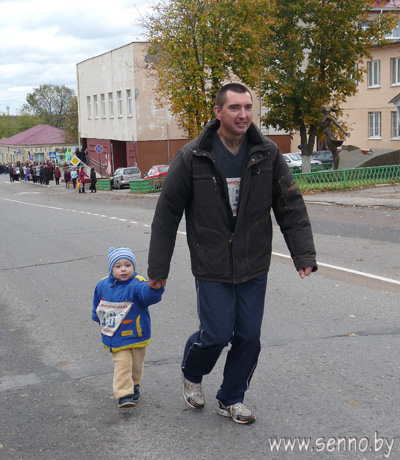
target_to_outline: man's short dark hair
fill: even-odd
[[[225,85],[219,89],[216,96],[215,105],[221,109],[226,101],[226,95],[228,91],[232,91],[233,92],[242,94],[246,93],[250,94],[251,100],[252,98],[250,91],[244,85],[237,83],[230,83]]]

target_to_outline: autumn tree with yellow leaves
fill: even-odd
[[[167,106],[190,138],[196,137],[213,115],[213,108],[217,90],[226,82],[237,80],[250,85],[257,80],[266,44],[270,39],[271,5],[270,0],[164,0],[155,6],[142,24],[147,32],[149,47],[146,61],[148,70],[155,78],[157,86],[156,90],[160,106]]]
[[[303,170],[309,170],[312,152],[318,132],[322,132],[323,106],[334,107],[336,116],[340,116],[340,105],[357,91],[357,84],[364,76],[363,61],[370,56],[369,47],[383,45],[385,34],[391,31],[397,20],[396,15],[386,14],[371,17],[370,12],[376,2],[368,0],[163,0],[155,6],[142,24],[147,32],[148,47],[147,68],[155,78],[159,104],[168,107],[190,138],[194,138],[213,115],[212,110],[217,90],[226,82],[238,80],[255,90],[268,110],[263,123],[288,132],[300,132],[303,157]],[[382,5],[387,3],[395,0],[383,0]]]
[[[312,153],[323,118],[322,106],[334,107],[336,116],[340,116],[340,105],[357,91],[357,82],[362,80],[365,70],[363,66],[364,59],[370,57],[369,48],[385,44],[384,35],[392,30],[398,19],[395,14],[381,14],[372,18],[370,12],[375,2],[368,0],[280,0],[276,6],[274,14],[275,20],[271,25],[272,39],[269,43],[263,64],[265,72],[261,74],[257,85],[264,104],[269,110],[263,120],[265,124],[291,132],[296,131],[300,133],[303,159],[303,171],[309,171]]]

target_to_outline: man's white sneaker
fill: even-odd
[[[183,396],[185,401],[190,407],[198,409],[202,409],[205,404],[205,399],[202,391],[202,387],[201,383],[195,383],[191,382],[184,377],[182,372],[183,390]]]
[[[218,410],[218,414],[219,414],[225,417],[231,417],[234,422],[242,424],[250,424],[254,422],[256,418],[254,414],[241,403],[237,403],[232,405],[226,406],[220,401],[218,401],[219,405]]]

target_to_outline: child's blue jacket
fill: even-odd
[[[147,346],[151,340],[151,328],[150,315],[147,307],[160,301],[165,288],[155,290],[150,288],[146,279],[134,272],[133,277],[128,280],[124,281],[117,280],[111,275],[101,280],[97,285],[94,292],[92,314],[92,319],[100,324],[100,320],[96,312],[98,306],[101,301],[116,303],[132,302],[132,306],[113,336],[109,336],[102,333],[102,340],[103,346],[111,352],[116,352],[128,348],[137,348]]]

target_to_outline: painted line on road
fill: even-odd
[[[318,262],[318,266],[320,266],[328,268],[349,273],[382,281],[394,284],[400,285],[400,281],[367,273],[355,270],[337,266],[329,264],[323,263]],[[273,255],[285,258],[291,259],[292,258],[288,255],[272,252]]]
[[[339,271],[345,272],[389,283],[393,284],[400,285],[400,281],[368,273],[346,268],[324,263],[318,262],[318,265],[324,267]],[[78,212],[82,214],[86,214],[125,222],[128,220],[109,216],[105,215],[93,214],[86,212],[45,205],[35,204],[25,202],[6,198],[0,197],[0,199],[21,204],[51,209],[58,210],[74,212]],[[271,253],[276,256],[290,259],[291,257],[289,255],[273,252]],[[135,221],[128,221],[132,224],[138,224],[144,226],[142,227],[151,228],[151,225],[137,222]],[[182,231],[177,231],[178,234],[186,236],[186,232]]]

